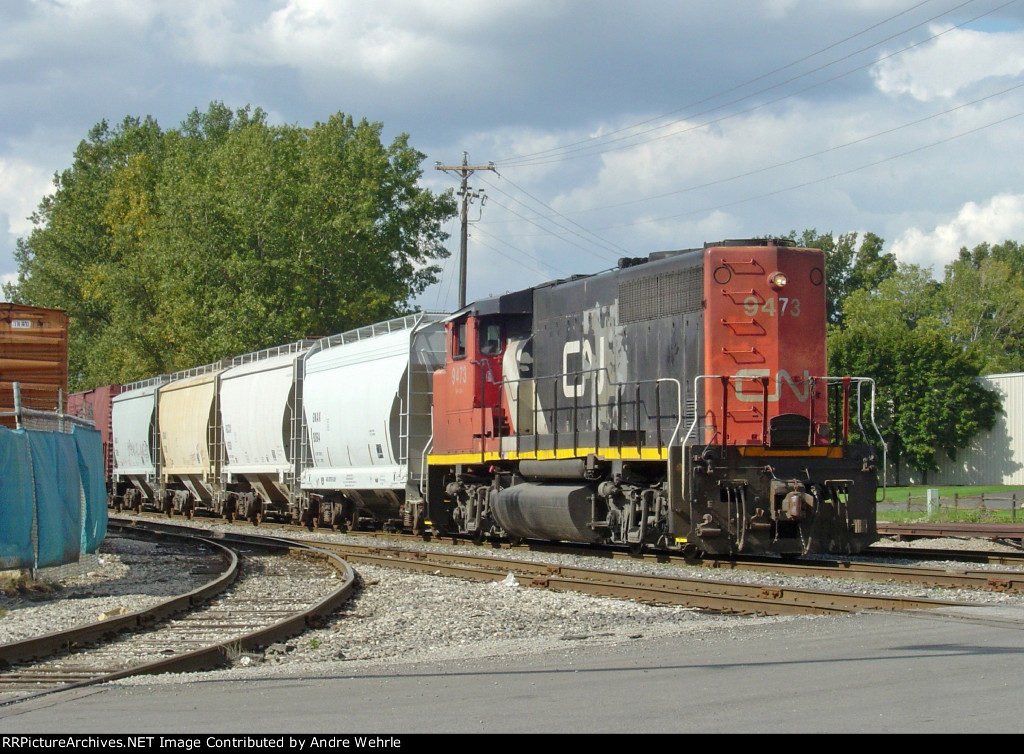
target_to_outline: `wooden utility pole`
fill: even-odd
[[[464,151],[462,164],[454,166],[445,166],[435,162],[435,169],[447,172],[451,171],[461,176],[461,187],[459,193],[462,199],[461,214],[460,272],[459,303],[458,309],[462,309],[466,304],[467,272],[468,213],[468,206],[471,200],[483,197],[483,191],[471,191],[468,186],[468,177],[478,170],[487,170],[496,171],[493,163],[473,166],[468,164],[468,154]]]

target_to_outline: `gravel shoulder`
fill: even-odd
[[[423,662],[471,658],[508,658],[510,662],[527,654],[580,651],[599,645],[627,645],[640,639],[675,636],[695,642],[711,633],[767,629],[781,623],[843,619],[806,617],[755,617],[716,615],[689,608],[653,606],[626,601],[531,589],[520,585],[512,567],[505,581],[485,584],[360,565],[361,590],[339,610],[328,624],[256,653],[239,655],[230,669],[201,674],[205,678],[252,679],[290,674],[308,677]],[[206,581],[199,553],[173,553],[153,543],[115,537],[107,538],[87,572],[56,580],[58,590],[36,599],[0,597],[0,643],[97,619],[101,613],[113,610],[137,610],[162,597],[181,591],[182,579]],[[836,588],[859,593],[908,594],[989,604],[1024,605],[1024,595],[932,589],[853,581],[775,577],[739,571],[711,572],[702,569],[546,554],[486,550],[488,555],[603,568],[678,574],[722,581],[730,580],[811,588]],[[195,674],[122,680],[124,684],[178,683],[199,678]],[[950,540],[915,540],[906,547],[951,547]],[[1005,549],[1005,545],[974,540],[961,545],[973,549]],[[313,534],[307,539],[330,538],[331,534]],[[424,542],[412,549],[441,547]],[[262,533],[274,534],[270,527],[260,527]],[[977,564],[958,566],[977,570]],[[934,567],[959,565],[929,563]]]

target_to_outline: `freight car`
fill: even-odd
[[[304,341],[131,385],[113,398],[113,501],[138,508],[145,504],[172,513],[272,518],[340,528],[376,527],[486,537],[536,538],[711,553],[772,552],[783,554],[860,551],[876,538],[875,511],[878,460],[860,420],[871,415],[872,384],[867,380],[826,376],[824,254],[778,241],[722,242],[623,261],[612,271],[562,280],[476,302],[451,315],[416,314],[314,341]]]
[[[423,506],[415,500],[424,472],[424,448],[430,437],[430,380],[435,368],[443,364],[444,332],[441,314],[419,314],[395,319],[318,340],[305,340],[125,386],[112,402],[113,454],[112,505],[139,510],[144,506],[171,514],[241,517],[257,522],[267,519],[346,528],[365,526],[411,527],[423,522]]]
[[[64,311],[4,302],[0,302],[0,426],[16,427],[15,408],[55,413],[63,410],[68,388],[68,317]],[[14,383],[18,383],[20,404],[15,407]]]

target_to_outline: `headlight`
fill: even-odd
[[[786,275],[781,272],[774,272],[769,278],[769,283],[771,287],[777,290],[784,288],[788,281]]]

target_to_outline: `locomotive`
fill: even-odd
[[[617,268],[479,300],[451,314],[418,313],[322,339],[302,341],[103,392],[111,400],[111,500],[115,506],[151,506],[166,512],[294,521],[343,529],[379,527],[429,533],[612,544],[699,554],[860,552],[877,538],[875,515],[878,460],[861,420],[873,414],[871,380],[826,375],[824,253],[776,240],[723,242],[620,260]]]

